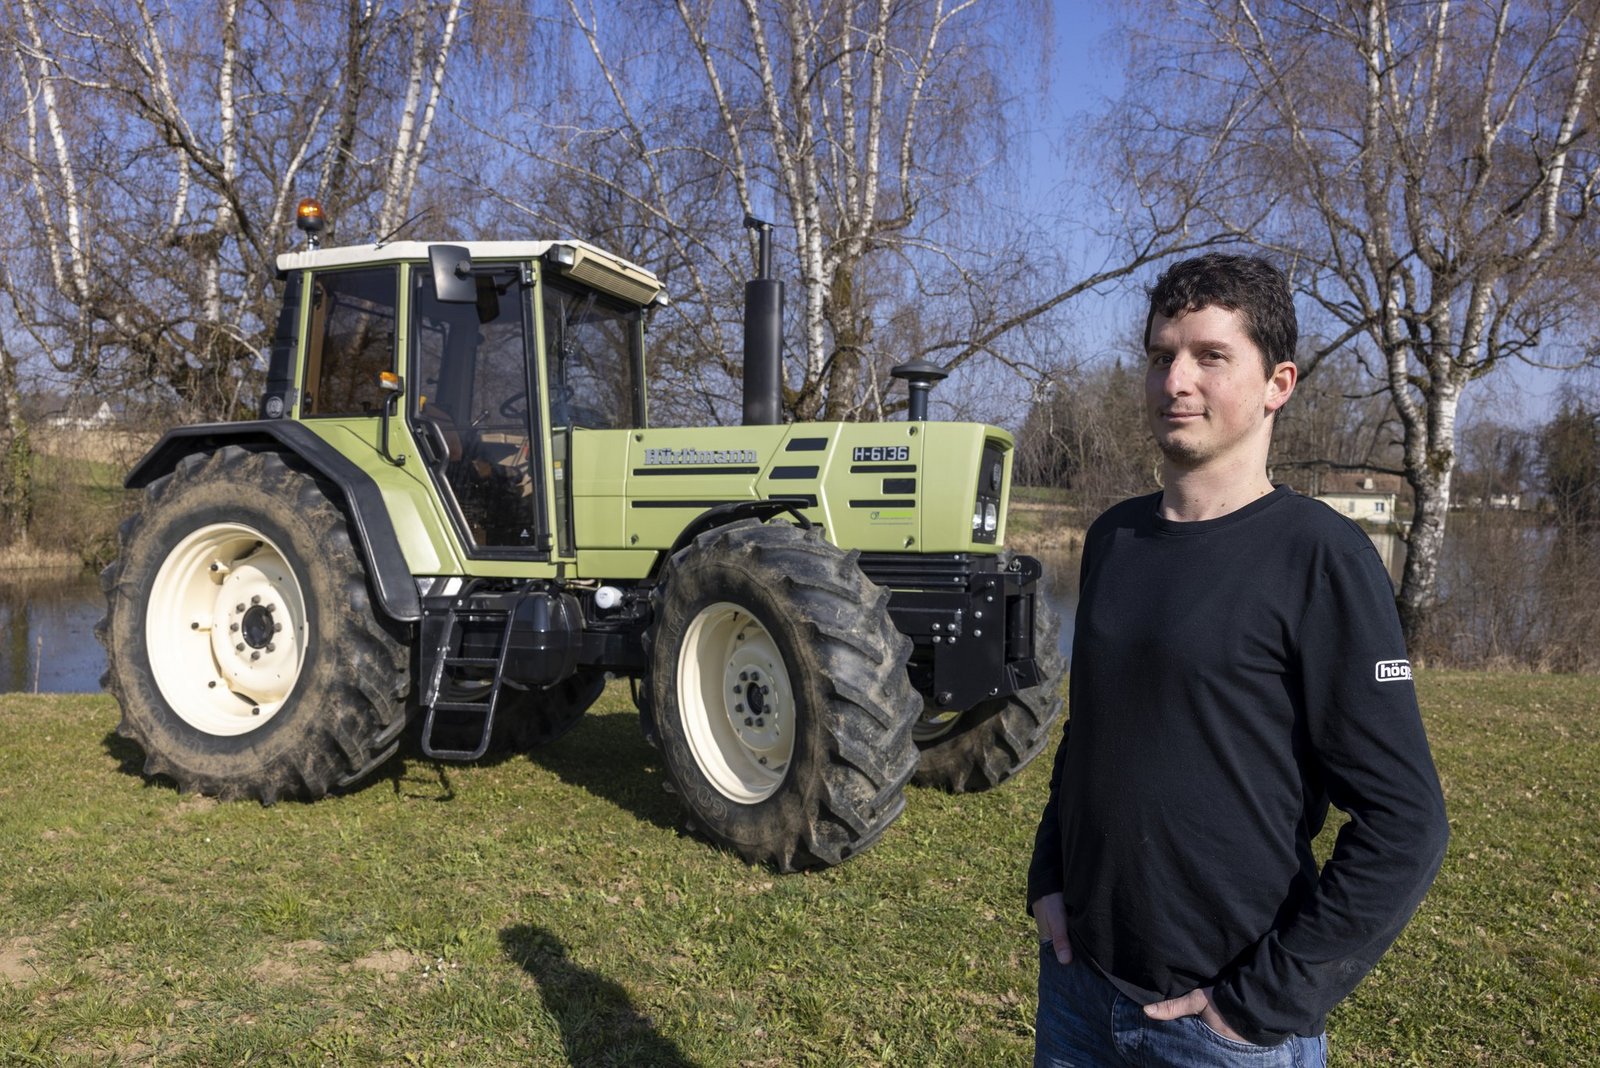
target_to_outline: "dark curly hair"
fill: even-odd
[[[1267,378],[1279,363],[1293,362],[1298,338],[1297,322],[1287,279],[1279,269],[1261,257],[1213,253],[1170,264],[1149,290],[1150,307],[1143,338],[1147,346],[1154,317],[1159,314],[1167,318],[1213,306],[1239,312],[1247,336],[1262,353]]]

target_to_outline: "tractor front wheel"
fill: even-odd
[[[647,635],[653,714],[667,770],[695,822],[712,837],[752,862],[769,863],[783,871],[837,864],[874,842],[904,808],[903,788],[917,762],[911,734],[919,702],[904,668],[911,647],[888,618],[886,591],[868,581],[853,560],[812,531],[750,520],[709,531],[675,555],[653,596],[655,621]]]
[[[320,482],[276,455],[228,447],[214,454],[194,454],[148,488],[143,510],[123,525],[119,558],[101,575],[109,610],[95,631],[108,650],[108,669],[101,682],[122,705],[118,733],[142,746],[146,773],[170,776],[181,789],[224,798],[315,798],[360,779],[395,751],[405,723],[409,675],[409,647],[372,606],[362,560],[351,543],[346,517]]]

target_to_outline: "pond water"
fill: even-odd
[[[94,624],[104,615],[105,600],[95,576],[75,576],[65,580],[0,583],[0,692],[40,692],[49,693],[98,692],[99,678],[105,667],[104,651],[93,635]]]
[[[76,577],[69,580],[46,583],[0,583],[0,692],[31,692],[54,693],[99,692],[99,678],[105,668],[104,651],[93,635],[93,626],[104,615],[105,601],[95,577]],[[1074,554],[1044,553],[1046,596],[1062,616],[1061,648],[1069,651],[1076,603],[1077,563]]]

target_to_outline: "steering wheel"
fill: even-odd
[[[509,396],[499,405],[499,414],[509,419],[520,419],[525,417],[527,413],[527,392],[523,390]]]

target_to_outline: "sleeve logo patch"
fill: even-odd
[[[1413,677],[1412,669],[1408,660],[1390,660],[1377,662],[1375,668],[1375,678],[1378,682],[1401,681],[1410,681]]]

